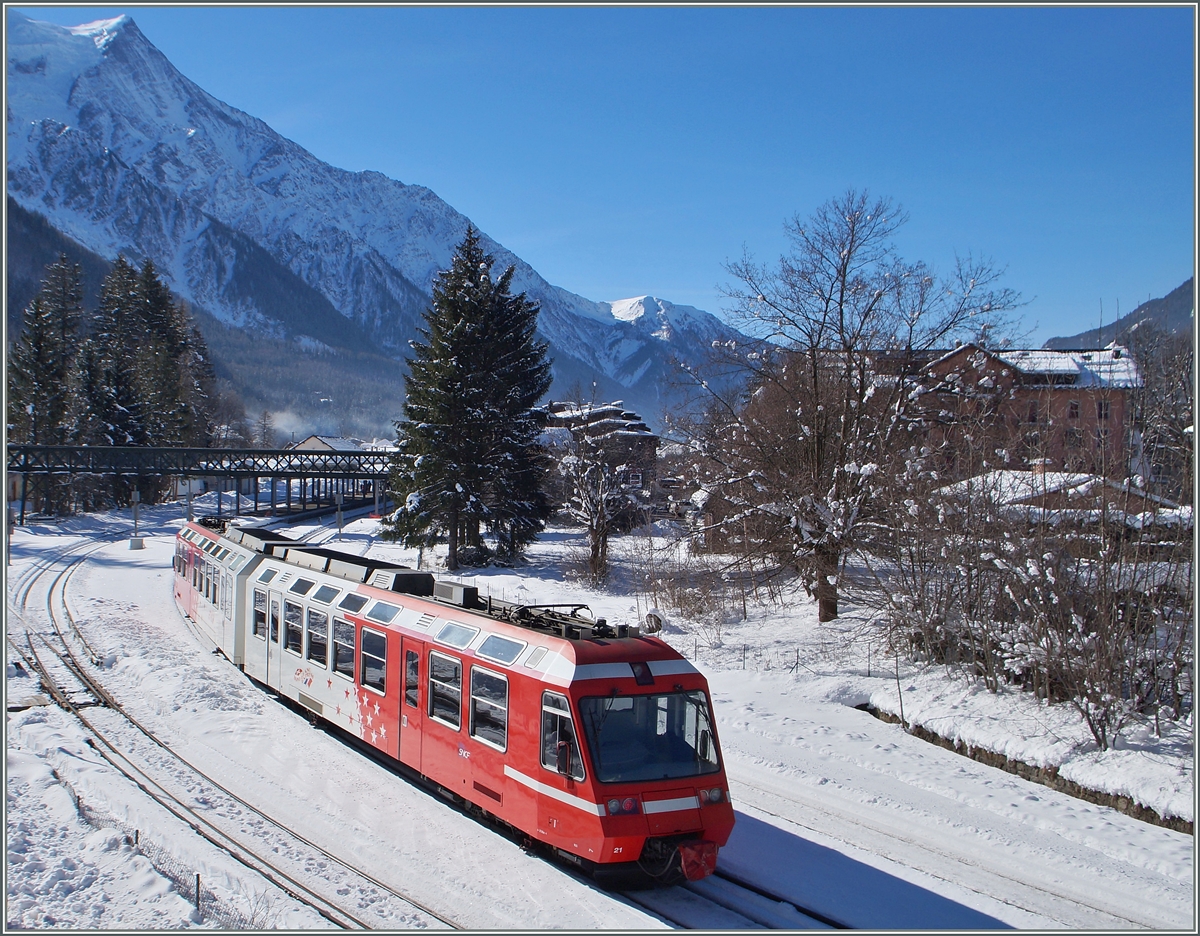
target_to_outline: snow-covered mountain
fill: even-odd
[[[400,358],[407,350],[438,270],[446,268],[469,220],[428,189],[390,179],[377,172],[349,172],[324,163],[259,120],[212,97],[176,70],[126,16],[66,29],[9,12],[7,44],[8,194],[92,252],[111,259],[121,250],[136,260],[151,259],[177,293],[227,325],[294,341],[304,347],[364,347]],[[715,341],[739,336],[709,313],[645,296],[613,303],[591,301],[545,282],[528,264],[484,234],[481,240],[500,268],[515,265],[514,286],[541,304],[540,331],[552,345],[558,393],[576,381],[588,387],[594,379],[654,420],[672,394],[665,381],[673,358],[695,363]]]

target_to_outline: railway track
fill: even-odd
[[[1034,880],[1014,869],[1011,864],[989,859],[986,854],[940,847],[922,838],[850,810],[840,810],[826,801],[806,798],[799,788],[784,791],[750,783],[730,777],[730,782],[738,802],[768,816],[821,835],[828,836],[884,858],[894,854],[898,844],[908,848],[916,847],[927,855],[927,860],[921,863],[920,870],[931,877],[996,900],[995,895],[1018,885],[1029,896],[1018,904],[1011,899],[1004,901],[1027,912],[1039,914],[1073,928],[1104,929],[1115,927],[1170,928],[1170,921],[1131,916],[1127,906],[1099,891],[1082,894],[1044,880]],[[851,839],[844,834],[847,824],[857,831]],[[1006,882],[1006,888],[995,887],[995,878]]]
[[[20,583],[17,602],[10,602],[10,619],[25,628],[25,647],[8,636],[10,645],[58,705],[78,719],[90,733],[89,744],[98,755],[179,820],[190,826],[196,833],[341,928],[461,927],[457,922],[291,830],[190,763],[133,716],[105,688],[71,646],[68,633],[84,647],[93,664],[97,658],[76,626],[66,605],[65,592],[71,576],[89,556],[107,544],[78,544],[41,563]],[[56,571],[46,597],[46,611],[54,633],[44,633],[29,625],[23,614],[37,579]],[[310,875],[301,880],[305,866],[322,868],[319,889]]]
[[[692,929],[749,929],[760,928],[798,930],[846,928],[843,924],[718,869],[714,875],[703,880],[659,891],[633,891],[623,893],[626,898],[676,926]]]

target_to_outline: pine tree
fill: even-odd
[[[99,308],[95,317],[94,336],[100,351],[103,379],[111,405],[106,432],[114,445],[147,445],[146,407],[138,374],[137,360],[143,321],[138,304],[138,287],[136,270],[119,254],[102,285]]]
[[[69,415],[70,394],[68,382],[72,369],[83,311],[79,268],[64,255],[47,269],[41,290],[25,311],[22,332],[14,344],[8,362],[8,420],[11,440],[34,444],[64,444],[70,439]]]
[[[484,253],[474,227],[470,227],[457,249],[450,269],[437,275],[421,341],[414,341],[406,383],[405,419],[396,423],[399,450],[393,463],[389,487],[401,506],[384,522],[384,536],[418,546],[427,544],[434,535],[444,533],[449,545],[448,568],[457,569],[462,545],[484,551],[481,532],[485,526],[496,538],[501,555],[515,558],[543,527],[550,507],[541,487],[548,465],[535,444],[545,417],[532,409],[551,384],[545,343],[533,340],[538,307],[523,295],[511,296],[512,266],[494,282],[490,274],[495,258]]]

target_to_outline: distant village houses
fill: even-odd
[[[556,402],[546,403],[547,429],[544,439],[551,449],[565,447],[571,438],[591,440],[595,443],[604,466],[617,474],[619,480],[633,488],[649,491],[654,487],[657,475],[657,449],[659,440],[638,414],[624,409],[622,400],[604,404]]]
[[[1062,470],[1125,478],[1130,472],[1131,459],[1137,454],[1138,438],[1131,423],[1131,393],[1143,383],[1135,361],[1125,348],[1117,345],[1091,350],[1055,350],[1039,349],[993,350],[968,343],[934,357],[921,368],[919,381],[925,391],[916,407],[927,423],[927,439],[934,445],[945,443],[947,469],[953,472],[969,447],[983,445],[1004,453],[1010,466],[1044,465]]]

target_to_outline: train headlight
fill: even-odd
[[[607,801],[607,808],[609,816],[636,814],[639,812],[639,800],[635,797],[627,797],[623,799],[614,798]]]
[[[609,815],[614,815],[619,813],[621,806],[621,801],[617,799],[612,799],[608,801],[607,806]]]
[[[713,804],[721,802],[724,795],[722,788],[711,788],[710,790],[699,790],[699,799],[702,804]]]

